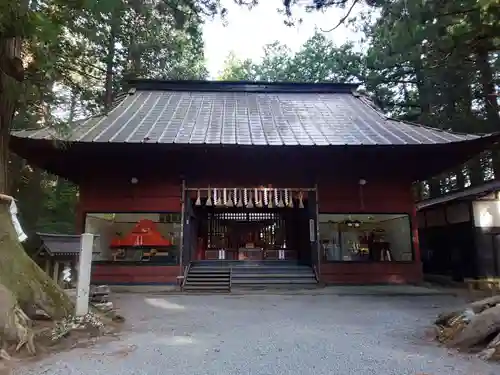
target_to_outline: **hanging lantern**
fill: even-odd
[[[268,189],[268,195],[269,193],[268,200],[268,208],[273,208],[274,206],[273,202],[274,198],[272,193],[273,191],[272,189]]]

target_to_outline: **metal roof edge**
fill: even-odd
[[[36,232],[35,234],[40,237],[48,237],[59,238],[63,239],[66,238],[79,238],[82,236],[78,234],[68,234],[50,233]],[[100,235],[98,235],[94,234],[94,237],[100,237]]]
[[[41,237],[44,236],[56,237],[63,238],[75,238],[80,237],[80,235],[74,234],[66,234],[54,233],[36,232],[36,235]]]
[[[490,137],[499,136],[500,132],[488,133],[467,133],[454,131],[451,129],[444,129],[430,126],[411,121],[398,119],[390,116],[384,113],[373,101],[369,96],[362,94],[358,95],[355,95],[363,104],[369,106],[379,114],[383,118],[387,120],[411,126],[413,126],[433,131],[443,133],[450,134],[458,136],[464,136],[475,137],[468,140]]]
[[[132,79],[128,81],[129,86],[141,91],[194,91],[217,92],[245,92],[268,93],[347,93],[352,94],[361,83],[345,83],[323,82],[314,83],[298,82],[277,82],[255,81],[221,81],[199,80],[163,80],[141,79]]]
[[[401,120],[387,116],[388,120],[394,121],[408,125],[419,127],[425,129],[443,133],[451,134],[459,136],[470,136],[475,137],[475,139],[499,136],[500,132],[488,133],[471,133],[457,132],[450,129],[435,128],[427,125],[421,124],[414,122],[405,120]]]

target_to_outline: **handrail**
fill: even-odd
[[[181,291],[183,290],[186,282],[189,271],[191,267],[191,261],[185,268],[183,277],[183,281],[181,285]]]
[[[320,282],[319,278],[318,269],[317,271],[317,267],[314,263],[313,267],[313,271],[315,276],[315,278],[318,283]]]
[[[233,269],[232,265],[230,265],[229,270],[230,273],[229,277],[230,275],[229,282],[229,291],[231,291],[232,287],[232,273]]]

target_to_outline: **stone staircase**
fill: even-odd
[[[240,262],[232,266],[231,279],[231,287],[233,290],[240,289],[274,289],[279,288],[288,289],[317,287],[317,281],[313,270],[310,266],[300,265],[293,261],[263,261],[259,262]]]
[[[189,292],[230,292],[231,269],[229,265],[222,264],[218,262],[213,263],[209,262],[192,262],[189,269],[183,286],[183,290]]]
[[[293,261],[197,261],[191,263],[184,285],[183,290],[199,292],[203,291],[216,292],[228,292],[232,290],[259,289],[295,289],[316,288],[318,283],[314,271],[310,266],[304,265],[300,265]]]

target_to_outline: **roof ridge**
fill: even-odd
[[[254,81],[242,80],[238,81],[210,80],[161,80],[136,78],[128,81],[129,85],[139,91],[165,91],[212,92],[235,92],[258,93],[351,93],[353,89],[358,87],[360,83],[342,83],[329,81],[313,82],[290,82]]]
[[[366,93],[360,92],[359,91],[358,95],[354,95],[354,97],[358,98],[360,101],[369,106],[381,117],[386,120],[388,117],[375,103]]]

